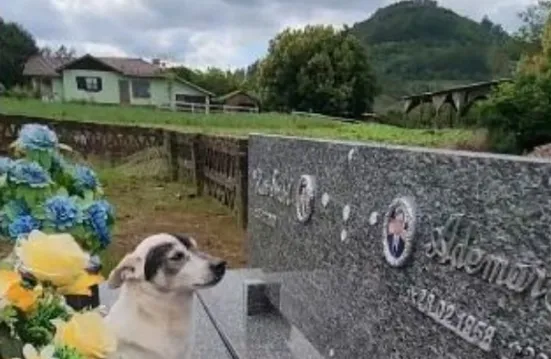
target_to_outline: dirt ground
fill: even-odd
[[[242,267],[246,264],[245,251],[245,231],[239,227],[235,218],[224,208],[213,200],[195,197],[194,190],[179,183],[165,183],[151,179],[135,178],[123,178],[108,175],[103,177],[104,189],[108,199],[116,206],[116,213],[117,221],[114,236],[114,240],[103,259],[108,272],[127,252],[132,250],[142,239],[149,235],[161,232],[176,232],[189,234],[196,239],[201,250],[226,260],[231,268]]]
[[[101,256],[106,276],[125,254],[131,251],[146,236],[161,232],[185,233],[195,238],[201,250],[226,260],[231,268],[243,267],[246,263],[245,252],[245,231],[238,226],[237,221],[228,210],[209,198],[195,197],[193,189],[180,183],[168,183],[150,178],[123,176],[116,170],[100,170],[100,175],[107,199],[116,207],[116,222],[112,244]],[[0,258],[11,252],[11,245],[0,242]]]

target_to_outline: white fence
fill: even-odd
[[[207,114],[212,113],[234,113],[238,112],[253,113],[259,113],[259,107],[236,106],[217,104],[194,103],[188,102],[177,101],[172,105],[166,104],[160,108],[175,111],[187,112],[196,113],[203,113]]]

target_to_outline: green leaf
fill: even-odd
[[[87,207],[93,203],[95,198],[94,197],[94,192],[90,190],[86,190],[84,193],[84,206]]]
[[[27,204],[30,208],[34,207],[36,195],[36,193],[32,188],[24,186],[18,186],[16,193],[17,198],[23,199]]]
[[[69,196],[69,194],[68,190],[64,187],[61,187],[57,189],[56,194],[56,195],[63,196]]]
[[[56,347],[56,351],[55,352],[54,357],[58,359],[84,359],[84,357],[75,349],[64,346],[60,347]]]
[[[40,151],[40,153],[39,162],[42,167],[48,171],[50,170],[53,161],[52,154],[50,151]]]
[[[5,174],[0,176],[0,188],[6,187],[7,185],[7,174]]]
[[[52,234],[56,233],[55,227],[50,223],[45,223],[41,231],[47,234]]]
[[[16,217],[17,216],[16,209],[13,204],[7,204],[4,208],[4,212],[10,221],[14,220]]]
[[[71,233],[76,240],[77,238],[77,241],[81,241],[88,237],[89,237],[88,233],[86,229],[83,225],[77,225],[71,229]]]
[[[44,207],[40,205],[37,205],[31,208],[31,213],[33,216],[34,217],[39,220],[43,220],[46,218],[45,211]]]
[[[18,340],[12,337],[10,333],[10,329],[4,325],[0,325],[0,357],[5,358],[13,358],[22,357],[22,352],[23,344]]]
[[[40,164],[41,151],[35,150],[31,150],[26,152],[27,158],[31,161],[32,161],[36,162]]]

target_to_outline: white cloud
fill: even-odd
[[[131,55],[125,51],[121,48],[112,44],[104,43],[80,42],[47,41],[38,40],[37,42],[40,47],[46,46],[51,48],[56,49],[63,45],[69,48],[74,48],[78,54],[83,54],[88,53],[93,54],[97,56],[105,56],[107,57],[112,56],[125,57]]]
[[[332,24],[338,26],[354,23],[368,18],[376,8],[395,1],[388,0],[310,0],[305,3],[293,0],[67,0],[13,0],[0,3],[0,13],[6,20],[18,22],[34,34],[41,44],[74,46],[80,53],[89,52],[101,55],[155,57],[163,57],[172,61],[198,67],[217,66],[225,68],[247,65],[263,54],[270,39],[285,27],[301,27],[307,24]],[[535,0],[439,0],[440,4],[479,21],[485,13],[495,22],[502,23],[506,29],[512,30],[519,25],[517,13]]]

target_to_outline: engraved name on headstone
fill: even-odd
[[[278,218],[269,235],[262,228],[267,223],[257,216],[249,224],[251,243],[251,265],[262,268],[267,278],[281,283],[277,301],[294,304],[281,307],[282,314],[290,319],[321,354],[338,347],[341,358],[390,358],[503,359],[524,358],[547,359],[551,358],[551,215],[551,190],[541,182],[551,171],[551,162],[499,156],[436,151],[387,146],[365,145],[273,137],[253,136],[250,143],[249,164],[255,177],[264,172],[263,181],[251,182],[249,197],[251,212],[268,211]],[[323,278],[288,273],[308,273],[315,269],[323,269],[327,275]]]

